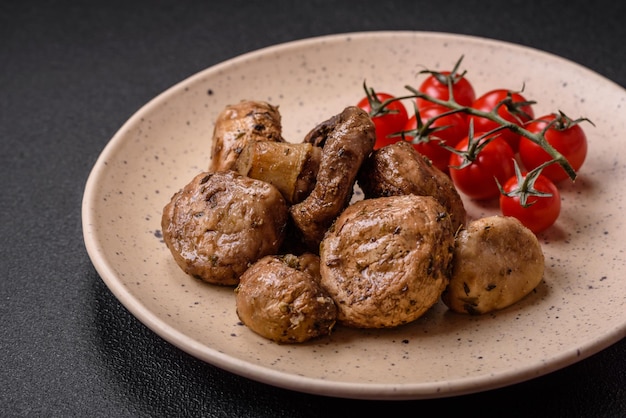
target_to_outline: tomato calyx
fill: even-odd
[[[594,126],[596,125],[590,120],[588,118],[582,117],[574,120],[568,116],[563,112],[559,109],[558,114],[554,112],[554,119],[550,120],[546,126],[541,131],[542,135],[545,135],[546,132],[552,128],[558,131],[564,131],[578,124],[583,122],[587,122]]]
[[[552,194],[535,189],[535,182],[539,177],[543,168],[553,163],[553,161],[549,161],[539,166],[527,173],[523,174],[516,160],[514,160],[515,175],[517,180],[517,186],[509,191],[505,191],[503,187],[497,179],[495,180],[502,195],[513,198],[514,197],[519,198],[520,205],[524,208],[530,207],[537,202],[536,200],[529,202],[529,197],[539,197],[543,198],[552,197]]]
[[[517,92],[507,91],[507,94],[505,98],[498,102],[494,108],[490,113],[497,115],[501,107],[505,107],[508,112],[521,124],[528,120],[532,119],[532,116],[524,111],[524,107],[535,105],[536,101],[531,100],[521,101],[514,101],[513,96],[514,93],[520,94],[523,93],[524,87],[523,85],[521,90]]]
[[[485,133],[480,133],[477,137],[475,134],[473,125],[473,121],[470,121],[469,125],[467,150],[460,150],[454,147],[451,147],[445,144],[440,145],[453,153],[461,157],[461,164],[450,167],[454,169],[460,170],[472,164],[477,159],[480,152],[492,141],[498,137],[497,131],[505,128],[500,127]]]
[[[436,121],[452,114],[458,113],[461,111],[455,109],[443,111],[444,112],[439,113],[423,122],[420,111],[416,105],[414,105],[414,110],[416,117],[416,123],[417,125],[415,129],[405,130],[391,136],[401,136],[405,141],[407,136],[413,138],[409,141],[413,144],[427,143],[435,141],[443,146],[443,140],[437,136],[437,132],[442,131],[451,127],[451,125],[433,126]]]
[[[387,99],[383,101],[380,100],[376,91],[372,88],[367,86],[366,82],[364,80],[363,86],[369,104],[371,109],[369,113],[370,118],[378,117],[389,114],[395,114],[399,113],[398,110],[389,108],[389,104],[404,99],[395,97]]]
[[[444,85],[448,86],[450,97],[453,97],[453,92],[452,86],[461,80],[466,75],[467,71],[466,69],[460,73],[458,72],[462,61],[465,56],[462,55],[449,72],[441,72],[433,70],[426,69],[419,72],[418,74],[427,74],[432,76],[436,78],[438,82]]]

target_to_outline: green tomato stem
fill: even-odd
[[[419,97],[441,106],[471,115],[488,119],[528,139],[542,147],[552,158],[552,162],[560,164],[573,182],[576,178],[577,174],[566,158],[551,145],[545,138],[543,133],[536,134],[531,132],[516,124],[510,122],[501,117],[497,112],[498,107],[489,112],[482,111],[471,107],[461,105],[453,100],[443,100],[435,98],[421,92],[410,86],[404,86],[413,94],[395,98],[397,100],[413,99]]]

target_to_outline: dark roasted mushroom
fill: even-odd
[[[251,266],[241,277],[240,283],[236,290],[236,301],[237,313],[242,322],[255,332],[264,337],[280,343],[300,343],[316,337],[329,334],[336,321],[336,307],[332,299],[319,284],[319,257],[310,253],[297,257],[293,255],[275,256],[266,256]]]
[[[347,107],[343,112],[322,123],[312,130],[307,137],[307,141],[322,147],[322,156],[315,186],[309,195],[301,202],[290,207],[290,213],[295,225],[301,234],[303,240],[312,250],[316,251],[326,231],[335,219],[348,204],[352,196],[358,170],[365,159],[372,151],[375,141],[375,126],[366,112],[356,107]]]
[[[329,230],[320,246],[320,262],[321,284],[329,293],[338,307],[338,321],[349,326],[364,328],[394,327],[417,319],[436,303],[448,282],[454,246],[454,234],[449,217],[442,206],[432,198],[408,194],[403,196],[394,196],[363,200],[356,202],[343,211]]]
[[[239,282],[239,276],[253,263],[263,256],[276,253],[283,241],[288,217],[286,203],[279,191],[270,184],[242,176],[232,170],[227,172],[201,173],[181,190],[175,194],[163,210],[162,221],[163,238],[178,264],[186,273],[213,284],[234,285]]]
[[[455,231],[465,224],[467,215],[462,200],[451,179],[444,173],[432,165],[428,159],[417,152],[411,144],[405,141],[400,141],[374,151],[364,163],[358,175],[358,183],[363,191],[366,198],[412,194],[423,196],[431,196],[443,206],[450,215]]]

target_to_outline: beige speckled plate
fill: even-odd
[[[256,51],[209,68],[185,80],[155,98],[133,115],[104,149],[87,182],[83,204],[84,239],[94,266],[113,293],[135,316],[163,338],[196,357],[234,373],[269,384],[305,392],[341,397],[379,399],[412,399],[451,396],[497,388],[549,373],[593,354],[626,336],[626,284],[621,270],[626,264],[626,241],[622,240],[626,189],[626,158],[621,140],[626,129],[626,90],[585,68],[541,51],[496,41],[438,33],[408,32],[375,32],[337,35],[295,42]],[[590,142],[589,156],[575,184],[564,187],[563,212],[556,225],[540,237],[547,260],[545,280],[532,294],[511,308],[489,315],[474,317],[451,314],[440,304],[414,323],[394,330],[368,331],[337,328],[332,336],[301,345],[278,345],[258,337],[237,321],[232,288],[218,288],[193,280],[178,269],[161,239],[160,212],[173,193],[207,165],[214,119],[225,105],[244,99],[267,100],[281,107],[286,137],[298,142],[311,127],[360,99],[364,79],[377,90],[401,94],[405,84],[418,85],[417,71],[423,68],[448,69],[460,56],[479,95],[492,87],[525,88],[527,97],[537,100],[536,115],[560,109],[572,117],[587,116],[597,127],[586,126]],[[470,216],[477,217],[492,213],[495,209],[466,202]]]

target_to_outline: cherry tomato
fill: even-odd
[[[509,107],[505,105],[500,106],[498,110],[499,116],[511,123],[521,126],[534,118],[534,112],[530,103],[520,93],[514,92],[504,89],[495,89],[484,94],[475,100],[471,106],[476,109],[486,112],[492,111],[496,106],[510,95],[512,100],[513,106]],[[474,125],[474,129],[477,131],[487,132],[498,127],[497,123],[488,119],[479,117],[472,117]],[[518,151],[519,135],[507,129],[505,129],[500,132],[501,137],[505,139],[510,145],[514,152]]]
[[[419,138],[417,143],[413,144],[414,148],[421,154],[429,158],[434,166],[447,173],[450,170],[448,166],[451,152],[440,145],[444,143],[452,148],[462,139],[467,136],[468,128],[467,122],[464,116],[459,113],[453,113],[438,117],[450,110],[442,106],[432,105],[419,110],[420,117],[422,124],[425,124],[431,119],[437,117],[430,126],[429,129],[433,130],[423,138]],[[417,127],[417,118],[415,113],[408,121],[404,129],[406,140],[410,141],[414,140]]]
[[[372,116],[372,120],[375,125],[376,131],[376,141],[374,150],[401,140],[401,136],[390,136],[393,134],[401,132],[404,128],[409,117],[404,104],[399,101],[392,102],[385,107],[389,112],[377,116],[373,116],[376,112],[375,106],[370,102],[370,98],[366,96],[359,101],[357,106],[365,111]],[[380,103],[395,97],[387,93],[381,93],[377,92],[375,96]]]
[[[506,141],[499,136],[492,139],[472,157],[473,161],[464,167],[459,169],[465,161],[464,156],[452,152],[450,158],[450,175],[457,189],[469,197],[478,200],[488,199],[497,197],[500,193],[496,179],[502,184],[514,175],[515,171],[513,159],[514,155],[513,151]],[[468,152],[469,138],[465,137],[455,146],[457,151],[473,153],[471,145]],[[481,133],[475,133],[473,140],[482,145],[486,139],[480,139]]]
[[[450,71],[445,71],[441,72],[434,72],[423,81],[418,90],[432,97],[442,100],[449,100],[449,89],[447,79],[452,78],[452,88],[455,101],[462,106],[471,106],[475,99],[475,91],[470,81],[459,73],[452,77]],[[434,104],[426,99],[417,98],[416,103],[419,109],[426,108]]]
[[[540,133],[551,123],[553,123],[544,134],[545,139],[568,160],[570,164],[575,171],[579,170],[585,160],[587,153],[587,138],[582,128],[575,122],[561,114],[551,114],[539,118],[531,122],[526,126],[527,130],[533,133]],[[539,145],[526,138],[521,138],[519,146],[520,159],[527,170],[531,170],[552,159],[548,153]],[[541,173],[556,183],[570,177],[560,165],[555,163],[544,168]]]
[[[528,196],[526,207],[522,206],[519,195],[508,196],[502,193],[499,199],[500,207],[502,214],[506,216],[512,216],[518,219],[525,226],[535,233],[542,232],[555,223],[560,213],[561,203],[559,190],[551,180],[542,174],[539,174],[534,183],[534,189],[541,192],[550,194],[550,196]],[[519,188],[519,181],[517,176],[512,176],[503,186],[503,192],[508,193]]]

